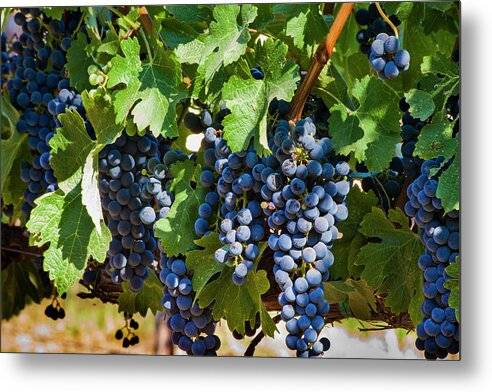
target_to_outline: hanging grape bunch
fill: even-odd
[[[394,79],[399,76],[400,73],[408,70],[410,65],[410,56],[409,52],[403,49],[400,49],[400,42],[398,38],[385,33],[381,33],[376,36],[376,38],[371,45],[371,51],[369,55],[369,59],[372,67],[376,70],[382,79]]]
[[[358,24],[366,27],[360,30],[356,35],[357,42],[359,42],[361,52],[369,56],[371,49],[371,44],[377,35],[381,33],[385,33],[389,35],[393,34],[392,28],[388,22],[383,19],[375,3],[371,3],[367,9],[363,8],[358,9],[355,13],[355,19]],[[396,15],[390,15],[388,18],[391,23],[395,26],[400,26],[400,21]]]
[[[400,23],[399,19],[393,15],[388,17],[379,3],[371,3],[368,9],[360,9],[356,12],[355,17],[358,24],[368,26],[367,28],[359,31],[356,37],[360,45],[361,51],[368,55],[371,66],[378,74],[383,79],[395,79],[400,73],[408,70],[410,65],[410,56],[409,52],[401,48],[397,27]]]

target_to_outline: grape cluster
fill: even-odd
[[[210,221],[214,216],[214,211],[218,210],[218,222],[220,230],[219,238],[223,245],[215,253],[215,260],[220,263],[226,263],[235,268],[231,278],[235,284],[240,285],[244,283],[248,272],[252,270],[260,252],[258,244],[265,236],[261,207],[257,196],[261,187],[261,180],[252,173],[252,169],[258,162],[258,156],[252,149],[239,153],[231,153],[225,141],[221,137],[220,130],[210,126],[206,131],[202,142],[205,152],[205,167],[200,176],[200,182],[204,188],[209,189],[204,202],[199,207],[199,216],[195,223],[195,233],[199,236],[205,235],[210,229]]]
[[[64,310],[60,301],[56,295],[52,299],[51,303],[45,308],[45,310],[44,314],[49,318],[53,320],[63,319],[65,316],[65,310]],[[64,293],[61,297],[62,299],[66,299],[66,293]]]
[[[105,147],[100,153],[99,162],[101,203],[108,221],[108,226],[113,236],[109,250],[110,259],[108,266],[114,282],[128,281],[131,289],[137,291],[143,287],[144,281],[153,265],[154,255],[157,245],[153,232],[153,225],[158,217],[165,217],[172,203],[172,194],[166,191],[163,184],[167,176],[167,166],[162,163],[159,154],[158,141],[152,136],[128,136],[124,134],[112,144]],[[180,157],[169,150],[166,154]],[[159,207],[159,215],[156,214],[155,207]],[[168,163],[173,163],[172,159],[168,159]]]
[[[449,291],[445,286],[445,282],[449,279],[444,269],[451,263],[456,262],[459,255],[459,211],[452,211],[445,214],[440,200],[436,195],[438,184],[437,180],[432,177],[430,171],[441,166],[443,158],[424,161],[421,167],[421,173],[408,188],[407,192],[408,200],[405,206],[405,213],[412,218],[421,230],[421,239],[425,247],[425,253],[419,258],[418,265],[422,269],[424,277],[424,293],[425,299],[421,309],[423,316],[423,320],[417,327],[417,336],[416,347],[424,352],[425,358],[430,359],[444,358],[449,354],[455,354],[459,352],[459,328],[454,309],[449,306]]]
[[[198,303],[194,302],[195,294],[192,287],[192,273],[187,269],[185,259],[168,257],[161,251],[160,268],[161,266],[160,279],[165,287],[162,303],[168,317],[167,323],[172,332],[172,342],[189,355],[202,356],[216,356],[216,353],[220,346],[220,339],[215,334],[215,323],[212,317],[211,309],[208,307],[204,309],[200,307]]]
[[[410,65],[410,55],[408,51],[400,48],[400,43],[397,37],[384,33],[380,33],[372,43],[369,58],[371,65],[378,73],[382,79],[394,79],[402,72],[408,70]]]
[[[124,314],[125,322],[124,326],[115,332],[115,339],[122,341],[122,347],[127,348],[135,345],[139,343],[139,338],[136,332],[139,327],[139,323],[129,314],[125,312]]]
[[[367,9],[358,9],[355,14],[355,18],[358,24],[362,26],[368,26],[357,33],[356,38],[360,45],[361,52],[369,56],[371,51],[371,44],[378,34],[385,33],[388,35],[394,34],[391,28],[383,19],[379,13],[375,4],[376,3],[371,3]],[[400,24],[400,20],[394,14],[388,17],[396,27]]]
[[[50,164],[50,150],[49,141],[53,136],[57,123],[56,118],[51,118],[55,113],[49,110],[49,104],[63,91],[69,87],[69,81],[64,77],[65,55],[71,43],[70,35],[81,16],[77,13],[67,13],[69,27],[65,27],[65,22],[48,19],[37,8],[21,9],[14,15],[14,22],[21,26],[23,31],[18,40],[12,43],[10,53],[4,53],[2,47],[2,58],[6,57],[7,62],[2,69],[2,78],[7,80],[6,85],[12,104],[22,112],[16,127],[19,132],[28,134],[28,143],[32,157],[31,162],[23,162],[21,168],[21,178],[27,185],[24,197],[25,201],[21,210],[28,215],[37,197],[46,192],[51,192],[57,189],[57,182]],[[47,31],[45,27],[47,22],[53,30],[53,35],[50,39],[53,45],[59,45],[60,49],[52,49],[47,44]]]
[[[85,110],[82,103],[82,97],[74,90],[68,88],[69,83],[67,79],[63,79],[63,81],[59,83],[59,90],[55,95],[53,99],[48,103],[47,107],[49,112],[54,118],[56,128],[58,128],[62,125],[58,118],[59,114],[63,113],[68,109],[77,111],[84,120],[84,125],[89,135],[93,139],[95,139],[95,135],[94,130],[90,122],[86,120]]]
[[[332,244],[338,237],[336,223],[347,218],[348,212],[345,201],[351,185],[345,178],[349,173],[349,165],[345,162],[339,162],[335,166],[329,161],[333,154],[332,142],[329,138],[316,139],[316,126],[309,117],[299,121],[292,130],[285,120],[279,121],[271,141],[272,159],[265,159],[253,168],[253,174],[259,176],[264,183],[260,192],[263,199],[262,208],[271,232],[268,238],[268,244],[273,253],[275,279],[281,290],[278,301],[282,308],[281,317],[285,322],[289,334],[286,339],[287,347],[296,351],[298,356],[303,357],[318,356],[328,349],[330,343],[324,338],[319,340],[319,334],[325,324],[324,317],[329,313],[329,304],[325,297],[323,282],[329,278],[329,269],[335,260],[331,251]]]

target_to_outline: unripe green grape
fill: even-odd
[[[98,81],[98,75],[93,73],[89,75],[89,83],[93,86],[95,86],[99,84]]]
[[[87,69],[88,74],[91,75],[96,74],[98,71],[98,67],[96,65],[92,64],[93,65],[90,65]]]
[[[137,134],[137,130],[136,126],[132,121],[128,121],[127,124],[126,128],[126,132],[128,135],[129,136],[134,136]]]
[[[99,85],[100,83],[100,85],[104,83],[105,77],[102,75],[97,75],[97,81]]]

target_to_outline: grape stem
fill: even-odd
[[[2,245],[0,249],[4,251],[22,254],[35,257],[42,257],[42,254],[36,253],[14,248],[3,246]]]
[[[306,100],[322,70],[332,56],[335,45],[353,9],[354,3],[343,3],[340,8],[337,15],[334,20],[326,37],[325,43],[319,45],[314,55],[306,75],[296,93],[293,99],[289,116],[290,121],[295,123],[300,120]]]
[[[376,2],[375,4],[378,11],[381,16],[386,23],[390,26],[394,33],[396,38],[398,38],[399,37],[398,30],[397,28],[384,12],[382,8],[379,3],[380,2]]]

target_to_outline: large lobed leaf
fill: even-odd
[[[215,280],[205,286],[198,297],[199,304],[203,307],[210,306],[213,302],[213,308],[212,312],[214,319],[218,320],[222,318],[227,320],[228,326],[231,331],[235,330],[242,334],[245,334],[245,322],[249,320],[252,325],[255,323],[256,316],[259,312],[262,329],[266,335],[273,337],[276,330],[275,324],[269,315],[261,299],[261,295],[265,294],[268,290],[270,286],[265,270],[254,270],[249,272],[245,283],[239,286],[233,283],[231,278],[232,272],[232,267],[224,267],[220,276]],[[217,263],[214,259],[206,261]]]
[[[337,152],[346,155],[353,153],[358,161],[365,162],[368,170],[378,172],[386,168],[395,154],[395,144],[400,141],[400,131],[399,127],[400,113],[398,107],[398,97],[393,90],[381,80],[367,76],[355,82],[352,93],[359,103],[357,110],[352,111],[342,104],[336,104],[330,108],[331,115],[329,122],[330,132],[333,137],[334,146]]]
[[[64,293],[81,278],[89,258],[93,258],[100,262],[104,262],[111,237],[109,230],[104,225],[98,235],[91,218],[82,203],[82,194],[81,183],[75,187],[66,194],[61,190],[41,196],[36,201],[36,207],[32,210],[30,218],[26,225],[33,238],[35,245],[41,246],[49,243],[49,247],[44,253],[44,269],[49,273],[50,279],[54,281],[59,293]]]
[[[330,281],[324,284],[325,293],[330,303],[337,303],[342,304],[342,309],[346,303],[350,311],[350,314],[360,320],[372,320],[372,315],[377,312],[376,299],[372,290],[364,280],[358,280],[348,279],[344,281]]]
[[[446,274],[448,275],[448,279],[445,283],[445,287],[450,291],[449,302],[449,306],[455,310],[456,315],[458,322],[460,319],[460,268],[461,268],[459,259],[455,262],[450,264],[445,270]]]
[[[413,298],[417,296],[421,299],[421,272],[416,262],[423,251],[423,246],[417,234],[413,233],[408,227],[408,220],[401,210],[390,210],[388,218],[381,209],[373,207],[372,212],[365,216],[359,230],[362,234],[376,242],[371,242],[363,246],[357,256],[356,264],[365,267],[360,276],[374,289],[380,294],[385,295],[385,304],[395,313],[407,312]],[[413,315],[412,319],[417,318]]]
[[[357,255],[361,247],[367,243],[367,238],[358,230],[362,221],[366,215],[371,212],[372,208],[378,204],[378,200],[373,191],[365,192],[354,186],[348,194],[346,202],[350,212],[347,220],[338,223],[337,227],[340,233],[342,233],[342,237],[336,240],[332,249],[335,258],[335,262],[330,271],[331,278],[336,280],[341,279],[346,279],[349,277],[359,277],[363,268],[355,263]]]
[[[146,280],[142,289],[137,292],[131,290],[127,281],[123,285],[123,291],[118,298],[118,311],[133,314],[139,313],[144,318],[149,310],[155,315],[158,311],[162,310],[161,300],[163,293],[163,286],[154,272],[152,271]]]
[[[23,202],[23,195],[27,185],[20,179],[20,174],[21,162],[30,160],[31,158],[27,144],[28,135],[19,133],[16,129],[16,125],[20,115],[10,102],[7,95],[0,95],[0,129],[2,135],[8,135],[8,138],[0,140],[0,190],[3,203],[13,205],[14,209],[13,217],[20,217],[21,213],[21,206]]]
[[[186,253],[186,265],[193,273],[192,284],[197,296],[199,296],[202,290],[214,275],[223,270],[224,265],[216,262],[214,254],[216,250],[222,246],[217,233],[212,232],[207,235],[199,239],[194,241],[199,248],[190,251]]]
[[[185,95],[181,81],[181,67],[174,54],[159,46],[155,47],[153,58],[144,64],[140,59],[140,44],[136,38],[131,38],[121,42],[122,55],[115,56],[112,61],[112,66],[108,74],[108,87],[123,87],[114,93],[114,103],[117,123],[124,123],[130,114],[139,131],[143,131],[148,128],[156,137],[160,135],[167,137],[177,137],[176,106]]]
[[[254,80],[250,74],[248,79],[243,79],[235,75],[231,77],[223,87],[222,96],[231,114],[227,115],[223,121],[224,129],[224,137],[232,151],[241,151],[247,149],[251,140],[254,140],[255,149],[260,156],[270,152],[267,137],[267,119],[269,103],[275,98],[282,99],[288,101],[292,98],[297,87],[296,83],[299,79],[297,66],[293,63],[286,60],[288,47],[280,41],[269,39],[263,44],[258,44],[256,48],[255,63],[259,65],[264,73],[264,80]]]
[[[195,248],[192,232],[195,220],[198,215],[198,208],[204,197],[203,190],[200,188],[193,189],[192,184],[197,180],[200,170],[200,166],[196,166],[192,160],[186,160],[172,165],[170,169],[172,178],[170,189],[174,194],[175,198],[170,210],[166,216],[155,223],[154,228],[155,235],[161,242],[163,248],[168,256],[176,256],[180,254],[184,254],[188,251]]]
[[[209,88],[216,78],[220,78],[226,66],[235,62],[245,53],[250,36],[248,27],[255,20],[257,13],[257,8],[249,4],[241,5],[234,4],[230,5],[216,5],[213,9],[213,20],[209,27],[209,31],[189,42],[179,45],[175,51],[181,63],[198,64],[192,95],[202,98],[206,101]]]

